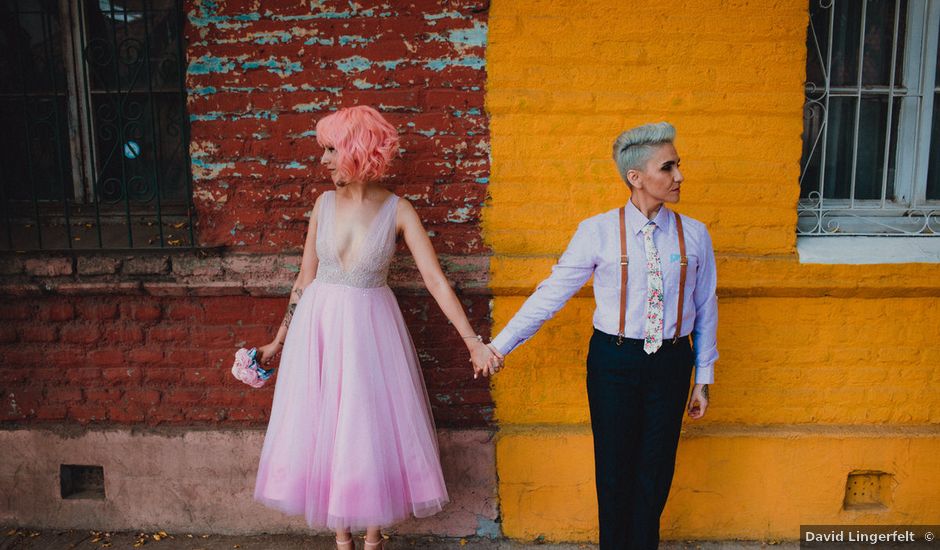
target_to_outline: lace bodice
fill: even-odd
[[[362,288],[380,287],[386,285],[389,268],[395,249],[395,216],[398,197],[393,194],[388,197],[371,223],[365,238],[357,250],[353,251],[348,269],[344,269],[336,249],[335,228],[335,192],[331,190],[324,193],[317,223],[316,249],[318,260],[316,279],[322,282],[339,284]]]

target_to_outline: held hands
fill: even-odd
[[[481,341],[475,340],[468,344],[471,356],[470,361],[472,363],[474,372],[474,380],[480,375],[487,377],[493,375],[501,369],[503,365],[503,355],[491,344],[485,344]]]
[[[272,341],[271,343],[257,348],[259,362],[263,365],[268,364],[281,349],[282,345],[276,341]]]
[[[687,411],[690,418],[695,419],[699,419],[703,417],[708,407],[709,401],[708,384],[695,384],[688,404]]]

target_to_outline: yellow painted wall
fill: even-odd
[[[677,145],[686,179],[680,211],[707,223],[719,258],[719,360],[711,407],[705,420],[686,423],[673,487],[662,523],[664,538],[798,538],[800,523],[930,523],[940,515],[940,500],[924,488],[940,486],[940,396],[940,340],[936,323],[940,290],[935,264],[856,266],[798,264],[795,246],[808,2],[804,0],[746,1],[494,0],[490,13],[487,107],[491,116],[492,163],[491,202],[484,214],[484,236],[493,250],[494,332],[503,327],[565,247],[579,220],[622,204],[629,197],[610,158],[611,144],[620,131],[645,122],[668,120],[678,128]],[[517,539],[596,540],[596,511],[584,373],[593,302],[589,285],[529,342],[514,352],[493,384],[498,422],[497,464],[504,533]],[[895,475],[891,503],[883,511],[862,513],[841,510],[847,474],[870,468]]]

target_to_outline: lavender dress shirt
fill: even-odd
[[[492,342],[505,356],[532,336],[594,275],[593,287],[596,306],[593,318],[593,327],[608,334],[618,334],[620,313],[620,245],[618,208],[589,218],[580,223],[566,250],[552,269],[552,274],[538,285],[535,291]],[[688,261],[681,336],[693,335],[695,358],[695,384],[710,384],[714,382],[714,364],[718,357],[716,342],[717,317],[716,266],[711,240],[705,225],[683,214],[683,225]],[[641,229],[650,222],[629,200],[626,207],[627,252],[629,259],[626,321],[624,335],[629,338],[643,339],[647,286],[646,252]],[[678,235],[673,212],[662,206],[652,222],[657,226],[652,235],[662,263],[664,291],[664,340],[672,338],[675,333],[680,271]]]

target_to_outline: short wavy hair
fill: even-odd
[[[627,178],[627,171],[643,169],[657,146],[666,143],[671,143],[675,140],[676,130],[669,122],[659,122],[642,125],[623,132],[618,136],[613,145],[613,158],[616,163],[620,174],[625,183],[632,188]]]
[[[319,120],[316,126],[317,142],[324,147],[331,147],[335,148],[337,172],[342,181],[375,181],[384,176],[391,161],[398,151],[399,141],[397,130],[377,111],[370,106],[354,106],[342,109]]]

